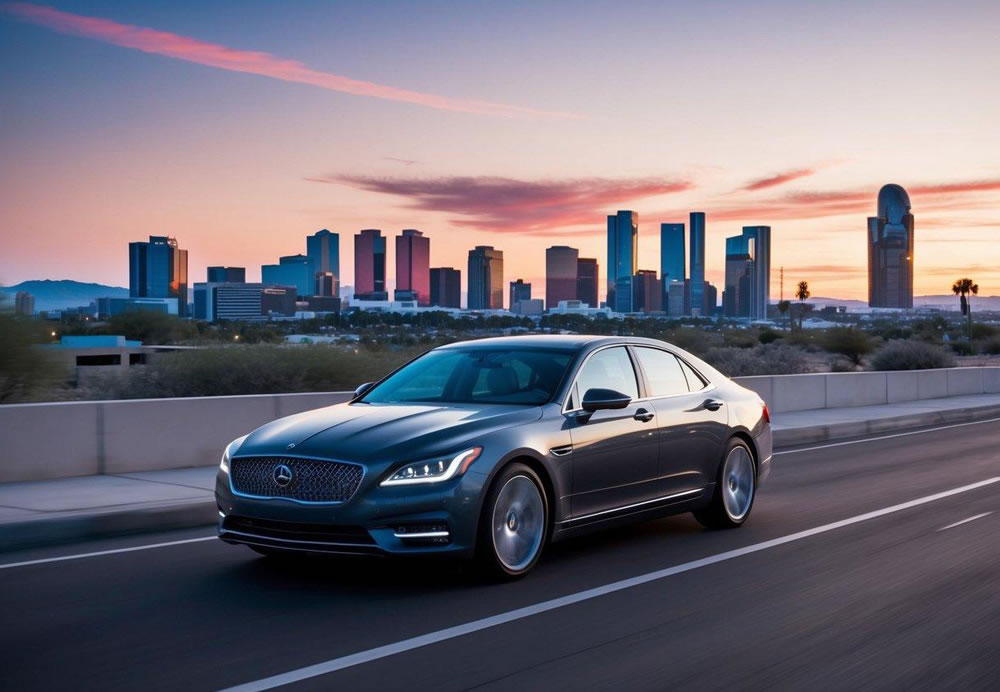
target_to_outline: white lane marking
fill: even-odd
[[[842,442],[824,444],[810,447],[793,449],[773,452],[772,455],[783,455],[829,448],[863,443],[881,440],[921,434],[962,427],[996,422],[1000,421],[1000,417],[986,420],[954,424],[919,430],[886,435]]]
[[[1000,482],[1000,477],[993,477],[979,482],[930,495],[814,528],[685,563],[506,612],[345,656],[229,688],[223,692],[246,692],[271,689],[309,679],[473,633],[588,600],[742,556],[758,552],[942,499]]]
[[[10,563],[0,565],[0,569],[4,569],[71,560],[122,553],[193,543],[212,540],[218,540],[217,536],[212,536],[165,542],[92,552]]]
[[[953,528],[984,517],[989,515],[993,512],[983,512],[985,513],[978,514],[937,529],[937,531],[942,531]]]

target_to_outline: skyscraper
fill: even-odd
[[[32,316],[34,313],[35,300],[33,295],[25,291],[17,291],[15,295],[15,313],[19,315]]]
[[[186,250],[179,249],[176,239],[163,236],[150,236],[148,242],[133,242],[129,243],[130,297],[137,298],[177,298],[178,316],[185,316],[187,312],[188,288],[188,255]]]
[[[298,297],[304,298],[314,293],[314,277],[311,272],[308,256],[300,254],[280,257],[279,264],[261,265],[262,283],[268,285],[294,286]]]
[[[557,306],[560,301],[575,300],[577,296],[577,285],[579,250],[568,246],[554,246],[546,249],[546,272],[545,297],[547,307],[551,308]]]
[[[637,261],[638,213],[621,209],[616,215],[607,216],[608,264],[608,273],[607,284],[608,296],[607,303],[612,310],[618,312],[633,312],[633,302],[632,280],[637,270]]]
[[[598,288],[599,284],[598,275],[599,270],[598,263],[596,258],[579,258],[577,265],[577,289],[576,298],[593,309],[599,307],[598,294]]]
[[[461,271],[450,267],[430,268],[430,305],[435,306],[453,308],[461,308]]]
[[[660,230],[660,272],[663,290],[662,304],[666,311],[669,307],[669,293],[671,282],[677,282],[682,286],[686,278],[685,265],[686,261],[685,252],[685,227],[683,223],[661,223]]]
[[[207,268],[207,281],[211,283],[245,283],[245,268],[239,267],[212,266]]]
[[[469,251],[468,262],[468,309],[473,310],[503,309],[503,252],[495,249],[491,246],[479,246]]]
[[[704,314],[706,305],[705,296],[705,212],[691,212],[689,219],[689,251],[690,255],[689,262],[690,277],[689,282],[689,302],[691,315],[699,315]]]
[[[750,251],[749,238],[744,234],[726,238],[725,269],[725,275],[723,299],[723,313],[728,317],[750,317],[750,288],[753,263]]]
[[[339,234],[323,229],[306,238],[307,254],[309,264],[310,282],[316,283],[318,274],[324,274],[324,287],[329,283],[329,273],[333,278],[333,292],[329,294],[315,294],[324,295],[339,296],[339,287],[341,275],[340,268]]]
[[[354,253],[355,257],[355,279],[354,294],[356,298],[372,300],[386,300],[388,296],[386,289],[386,240],[379,229],[365,229],[355,235]]]
[[[419,306],[429,306],[431,302],[430,293],[429,247],[430,239],[417,230],[405,229],[396,239],[396,283],[395,296],[396,300],[416,300]]]
[[[512,311],[517,303],[522,300],[531,300],[532,295],[531,288],[531,283],[525,283],[522,278],[509,283],[509,306]]]
[[[741,233],[749,239],[749,245],[752,262],[752,269],[750,279],[749,316],[753,320],[766,320],[770,293],[770,262],[771,230],[770,226],[744,226]]]
[[[913,300],[914,217],[911,212],[911,204],[907,193],[900,185],[888,184],[881,188],[878,196],[877,216],[868,218],[868,254],[869,306],[874,307],[913,308]]]
[[[770,251],[770,226],[748,226],[743,228],[741,235],[726,238],[726,251],[725,280],[723,306],[725,315],[735,317],[747,317],[751,319],[766,319],[769,299]]]
[[[658,278],[656,270],[639,270],[634,277],[633,285],[634,291],[634,312],[661,312],[663,308],[663,294],[662,281]]]

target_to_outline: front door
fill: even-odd
[[[594,388],[612,389],[628,395],[634,400],[624,409],[598,411],[588,414],[579,409],[567,413],[572,443],[572,486],[571,509],[574,518],[612,510],[655,498],[658,472],[658,443],[656,413],[648,402],[636,402],[639,392],[637,376],[630,355],[623,345],[599,350],[586,361],[579,374],[573,396],[577,408],[587,390]]]

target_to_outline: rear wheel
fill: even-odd
[[[729,443],[721,465],[711,505],[707,509],[694,512],[695,518],[707,528],[719,529],[740,527],[746,520],[752,508],[756,491],[756,470],[751,450],[745,442],[738,438],[733,438]]]
[[[523,576],[537,563],[547,538],[549,518],[548,502],[541,481],[536,473],[526,465],[515,463],[504,468],[496,478],[490,488],[480,516],[477,546],[477,559],[484,572],[490,577],[508,579]]]

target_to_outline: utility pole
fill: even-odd
[[[783,301],[783,266],[781,266],[780,269],[780,282],[779,280],[780,286],[780,301]]]

